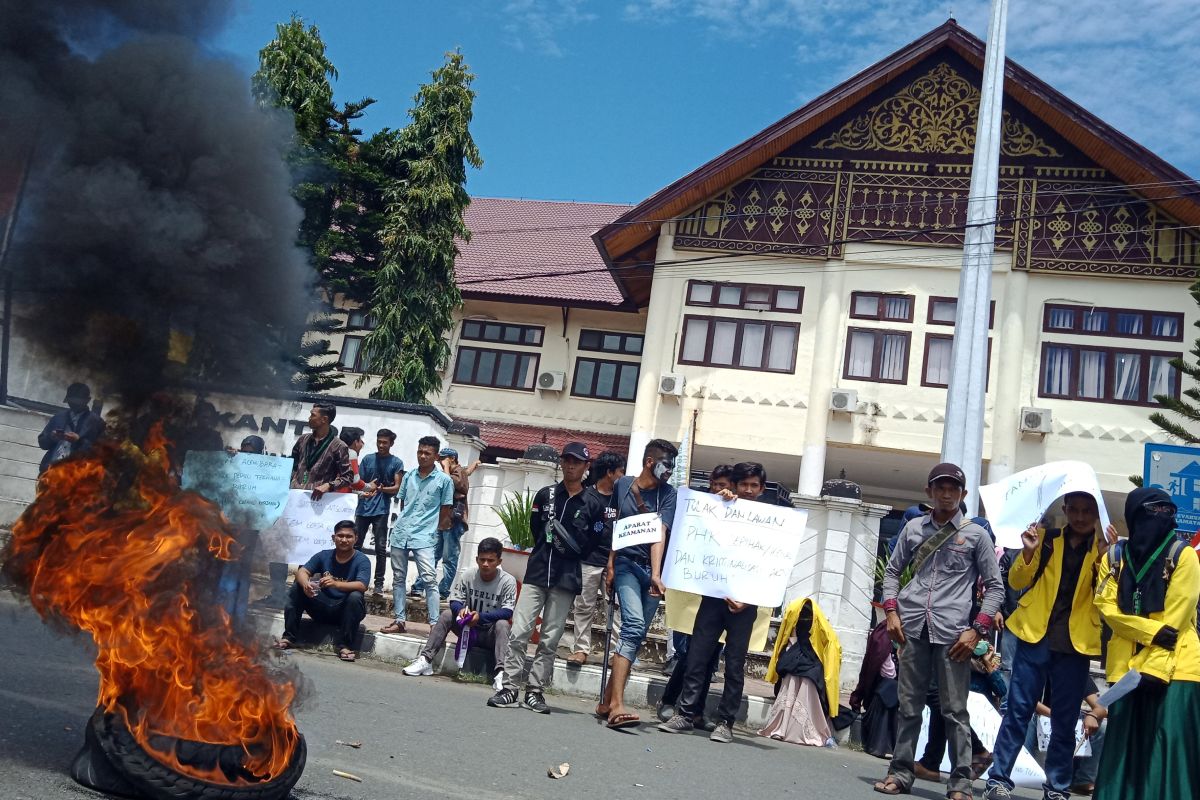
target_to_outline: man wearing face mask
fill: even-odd
[[[640,717],[624,705],[624,691],[631,667],[645,638],[648,627],[666,591],[661,580],[661,569],[676,505],[676,490],[666,482],[674,470],[677,448],[666,440],[654,439],[647,444],[643,456],[641,472],[635,477],[624,476],[615,484],[614,495],[618,504],[618,519],[650,513],[657,514],[663,522],[664,536],[654,545],[638,545],[611,552],[606,577],[610,593],[615,591],[621,610],[622,625],[618,644],[612,660],[612,674],[607,686],[607,694],[597,707],[597,714],[607,717],[609,728],[622,728],[640,725]]]
[[[997,735],[985,798],[995,800],[1010,797],[1014,786],[1010,774],[1025,739],[1028,724],[1048,684],[1052,732],[1046,755],[1044,795],[1047,800],[1066,800],[1072,777],[1076,725],[1080,704],[1087,692],[1090,659],[1100,655],[1100,619],[1092,601],[1098,562],[1116,536],[1115,528],[1100,532],[1097,500],[1086,492],[1075,492],[1064,496],[1063,511],[1069,523],[1064,530],[1047,530],[1043,539],[1035,522],[1022,535],[1022,551],[1013,558],[1007,575],[1010,588],[1024,594],[1006,622],[1015,639],[1007,711]]]
[[[52,464],[65,459],[76,452],[87,450],[104,434],[105,426],[101,417],[88,409],[91,399],[89,386],[82,383],[73,383],[68,388],[65,399],[69,409],[52,417],[38,438],[39,447],[47,451],[40,464],[39,473],[43,472]]]
[[[591,461],[589,449],[580,442],[570,442],[563,448],[560,458],[562,481],[538,491],[533,500],[530,522],[535,544],[529,555],[525,578],[514,611],[508,651],[499,688],[487,701],[488,706],[502,708],[516,707],[520,704],[537,713],[547,714],[551,711],[544,699],[544,687],[550,682],[557,645],[564,631],[566,618],[582,588],[581,559],[588,555],[601,538],[594,524],[604,519],[604,505],[596,493],[584,491],[583,480]],[[539,642],[531,667],[526,668],[527,647],[539,615],[541,619]],[[523,682],[526,690],[523,703],[518,703],[518,690]]]
[[[1137,488],[1128,495],[1124,512],[1130,539],[1112,546],[1102,561],[1094,603],[1113,632],[1107,651],[1106,670],[1109,681],[1116,682],[1131,670],[1141,675],[1135,690],[1113,702],[1108,711],[1108,727],[1096,782],[1096,800],[1193,797],[1200,782],[1200,741],[1195,734],[1200,727],[1200,639],[1197,634],[1197,604],[1200,597],[1200,567],[1196,551],[1176,537],[1175,503],[1162,489]]]

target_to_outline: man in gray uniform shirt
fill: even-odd
[[[985,530],[961,514],[960,504],[967,495],[964,472],[954,464],[942,463],[929,472],[926,491],[933,507],[928,514],[910,520],[903,528],[885,572],[882,594],[889,636],[899,647],[899,726],[894,754],[887,777],[873,786],[882,794],[909,794],[913,781],[914,754],[925,701],[935,674],[952,757],[947,796],[953,800],[968,800],[971,796],[971,738],[967,702],[970,680],[970,661],[976,643],[987,635],[1005,594],[994,546]],[[972,619],[976,587],[981,579],[984,591],[980,607]],[[912,578],[901,588],[900,576],[911,567]]]

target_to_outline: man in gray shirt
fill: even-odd
[[[976,643],[990,632],[991,623],[1005,596],[994,545],[984,528],[964,517],[959,508],[967,493],[963,471],[954,464],[942,463],[929,472],[926,493],[933,505],[929,514],[910,520],[903,528],[885,572],[882,594],[889,636],[899,647],[899,725],[895,749],[887,777],[873,787],[882,794],[908,794],[913,782],[914,754],[926,698],[935,674],[952,757],[947,796],[953,800],[971,798],[971,738],[967,702],[970,679],[970,661]],[[984,591],[979,609],[972,618],[976,587],[981,579]],[[912,577],[902,587],[901,576],[908,570]]]

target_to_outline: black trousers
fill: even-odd
[[[356,550],[364,551],[365,540],[368,529],[372,530],[375,560],[374,571],[374,585],[376,589],[382,590],[386,568],[390,555],[388,544],[388,514],[368,516],[355,515],[356,541]]]
[[[732,612],[723,599],[705,596],[701,601],[695,620],[687,657],[686,667],[680,701],[677,705],[677,713],[689,715],[693,717],[703,715],[707,693],[703,690],[709,675],[709,663],[719,645],[720,634],[725,633],[724,670],[725,681],[717,715],[718,719],[732,726],[741,703],[744,685],[744,667],[757,610],[756,606],[748,605],[738,613]]]
[[[365,598],[362,592],[351,592],[338,599],[333,598],[321,590],[315,598],[308,596],[298,582],[292,582],[284,609],[284,629],[283,638],[293,642],[297,641],[300,621],[303,613],[307,612],[315,622],[337,625],[334,644],[336,648],[351,648],[359,627],[366,614]]]
[[[687,649],[677,661],[665,687],[660,701],[662,705],[676,705],[681,694],[686,673],[688,653],[690,652],[690,640]],[[701,696],[706,699],[711,687],[711,680],[718,667],[721,654],[721,645],[714,650],[708,666],[705,679],[701,689]]]

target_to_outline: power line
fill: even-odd
[[[680,219],[678,217],[654,219],[644,219],[627,222],[612,221],[598,226],[594,223],[500,228],[485,228],[471,231],[473,237],[479,235],[498,235],[522,233],[579,230],[594,231],[613,225],[623,226],[660,224]],[[1197,181],[1185,180],[1125,184],[1057,191],[1054,196],[1082,194],[1097,195],[1123,193],[1131,189],[1177,188],[1183,186],[1197,186]],[[930,206],[938,209],[945,206],[954,207],[953,201],[945,200],[914,199],[910,201],[851,205],[847,209],[853,211]],[[1124,205],[1130,202],[1156,203],[1165,200],[1190,196],[1200,192],[1200,188],[1193,192],[1150,199],[1140,197],[1133,201],[1123,201],[1117,205]],[[716,220],[734,220],[746,217],[761,216],[758,214],[731,213],[725,214],[702,215],[701,219]],[[1012,193],[1001,193],[981,198],[987,200],[1019,197]],[[869,191],[886,193],[893,190],[882,187],[869,187]],[[964,189],[961,193],[965,199],[967,193]],[[1069,211],[1063,213],[1080,213]]]

